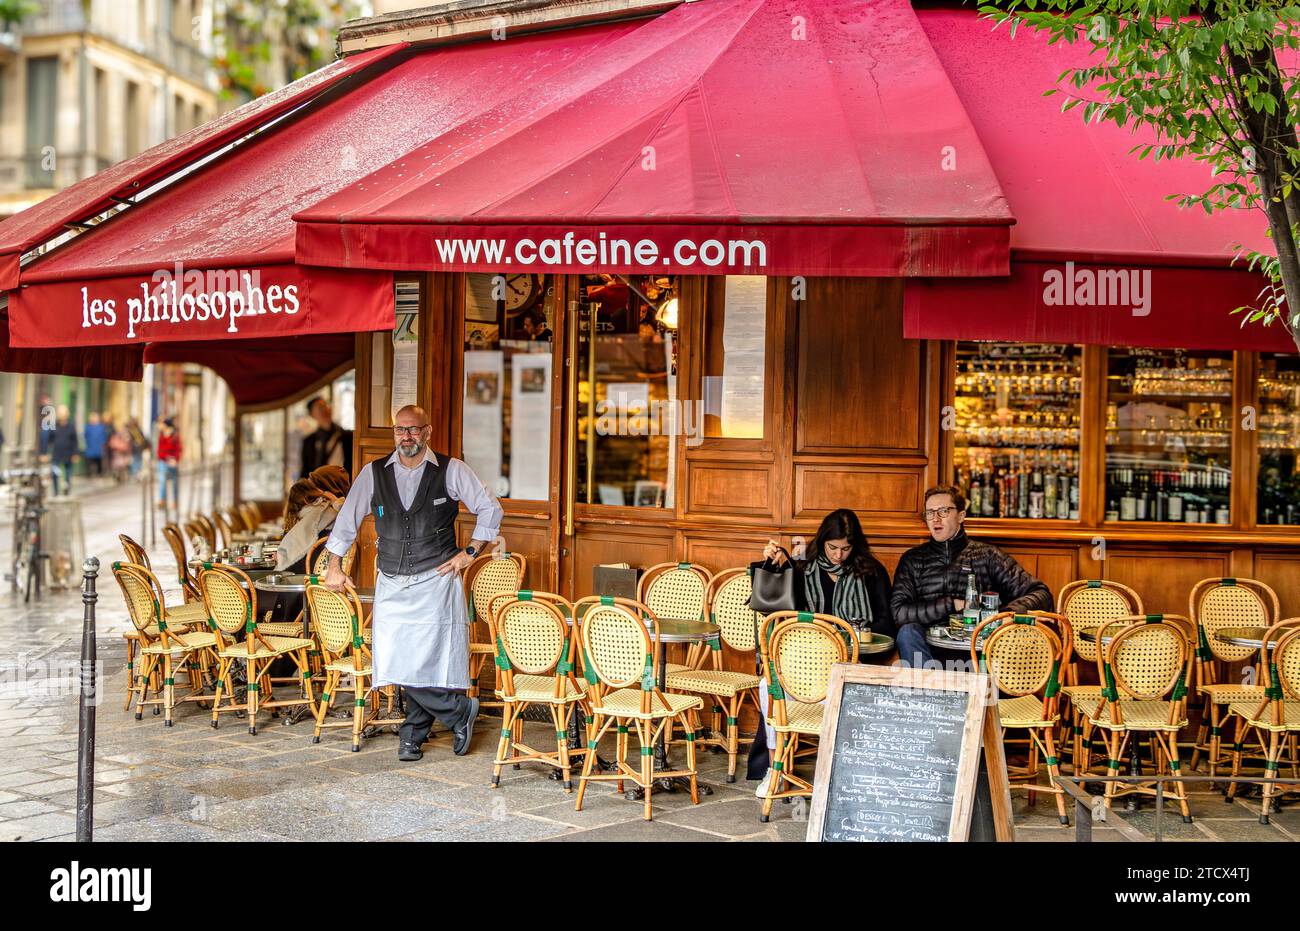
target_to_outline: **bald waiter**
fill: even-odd
[[[367,513],[373,514],[378,538],[378,573],[373,610],[374,686],[399,685],[405,688],[407,715],[399,730],[399,761],[418,761],[435,718],[454,731],[454,753],[467,754],[480,701],[467,696],[470,628],[460,573],[497,537],[503,513],[499,503],[463,460],[437,456],[427,448],[431,430],[426,411],[416,406],[405,406],[394,417],[395,452],[389,457],[371,462],[357,476],[340,511],[326,546],[330,554],[325,586],[338,592],[352,584],[343,571],[341,560],[351,546]],[[462,502],[477,518],[472,542],[463,549],[456,547],[454,524]]]

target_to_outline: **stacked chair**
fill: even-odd
[[[313,743],[319,743],[323,728],[352,727],[352,752],[359,752],[362,732],[366,722],[368,683],[373,678],[373,658],[363,630],[365,617],[355,591],[335,592],[313,583],[306,589],[306,601],[310,609],[312,626],[323,653],[323,671],[325,680],[320,698],[316,705]],[[345,674],[353,680],[353,716],[350,722],[327,721],[328,710]]]
[[[711,622],[719,625],[721,642],[715,644],[713,649],[695,651],[692,664],[686,668],[670,666],[665,681],[667,689],[674,692],[699,695],[711,704],[711,731],[707,737],[697,737],[697,745],[719,747],[728,754],[728,784],[736,781],[739,739],[739,714],[747,698],[763,718],[758,693],[762,679],[753,673],[729,671],[722,668],[723,645],[741,654],[752,669],[757,662],[757,624],[759,617],[749,606],[752,581],[748,568],[724,570],[709,581],[704,592],[705,610]],[[721,736],[721,719],[725,715],[725,738]],[[705,667],[706,654],[711,661],[709,667]]]
[[[1013,788],[1028,790],[1031,805],[1039,791],[1054,794],[1061,824],[1069,824],[1064,790],[1059,786],[1060,766],[1054,735],[1060,720],[1058,709],[1059,681],[1063,655],[1071,636],[1069,623],[1065,616],[1039,612],[1024,616],[1008,612],[992,616],[977,626],[972,637],[971,658],[975,668],[990,675],[999,692],[998,709],[1003,735],[1009,730],[1024,730],[1029,736],[1028,760],[1024,767],[1008,767]],[[1048,769],[1050,784],[1044,788],[1039,782],[1039,753]],[[987,629],[981,652],[975,647]]]
[[[1290,772],[1292,780],[1300,780],[1297,763],[1297,742],[1300,737],[1300,616],[1282,621],[1272,626],[1264,635],[1259,657],[1259,666],[1268,672],[1261,694],[1250,699],[1233,702],[1229,706],[1230,713],[1237,721],[1232,757],[1232,777],[1239,776],[1242,757],[1243,733],[1249,727],[1265,750],[1264,777],[1278,779],[1284,750],[1290,746]],[[1278,783],[1264,784],[1260,822],[1268,825],[1276,799],[1283,790]],[[1230,783],[1227,798],[1231,802],[1235,798],[1236,781]],[[1299,786],[1292,784],[1289,788],[1294,792]]]
[[[523,584],[526,572],[526,558],[520,554],[507,552],[501,553],[485,552],[476,557],[465,571],[464,582],[468,613],[475,630],[470,643],[469,674],[470,686],[467,693],[470,697],[478,697],[480,693],[479,680],[487,659],[499,655],[492,636],[485,642],[476,635],[491,628],[490,607],[493,599],[502,594],[518,592]],[[498,704],[491,701],[488,705]]]
[[[1264,697],[1264,680],[1267,670],[1263,660],[1254,670],[1248,681],[1232,681],[1229,672],[1231,666],[1249,659],[1255,653],[1254,648],[1225,643],[1214,636],[1221,629],[1245,626],[1272,627],[1280,618],[1280,607],[1277,595],[1269,586],[1251,579],[1213,578],[1199,581],[1193,588],[1189,600],[1190,617],[1197,633],[1196,667],[1196,693],[1204,699],[1201,722],[1195,740],[1191,768],[1196,770],[1202,752],[1206,755],[1209,776],[1214,776],[1218,766],[1230,763],[1231,757],[1222,751],[1222,734],[1227,708],[1234,703],[1258,701]]]
[[[807,612],[783,611],[769,614],[763,623],[759,638],[763,667],[767,672],[769,695],[768,722],[775,732],[775,747],[771,749],[771,780],[763,802],[760,820],[767,823],[775,798],[811,797],[813,785],[793,772],[801,740],[819,735],[832,666],[842,662],[858,662],[858,638],[852,627],[836,616]]]
[[[1094,666],[1099,658],[1099,644],[1082,636],[1084,630],[1104,628],[1126,617],[1144,614],[1141,597],[1132,588],[1107,580],[1081,580],[1065,584],[1056,601],[1057,610],[1067,619],[1071,632],[1070,640],[1064,644],[1062,696],[1069,702],[1066,719],[1070,724],[1072,772],[1076,776],[1089,772],[1093,741],[1092,728],[1088,718],[1088,711],[1095,709],[1102,699],[1102,685],[1081,684],[1078,660]],[[1062,750],[1067,745],[1063,739]]]
[[[695,750],[695,740],[702,703],[698,697],[660,691],[658,683],[662,653],[658,619],[650,609],[636,601],[603,595],[581,599],[574,606],[591,709],[587,749],[574,808],[580,811],[589,781],[615,781],[620,793],[626,780],[642,788],[645,820],[652,820],[652,787],[657,779],[683,777],[689,780],[692,803],[699,803]],[[654,746],[669,733],[675,721],[684,726],[688,766],[683,770],[655,770]],[[605,773],[594,772],[600,738],[612,727],[617,728],[615,770]],[[639,766],[629,765],[629,734],[635,730],[639,745]]]
[[[492,786],[499,786],[502,767],[509,764],[517,768],[524,762],[542,763],[559,771],[566,791],[572,791],[572,756],[593,753],[590,749],[569,750],[567,723],[576,709],[590,725],[590,715],[585,714],[587,695],[586,682],[577,678],[578,626],[571,623],[575,609],[566,599],[554,594],[524,590],[500,595],[492,599],[487,616],[492,639],[496,646],[497,694],[503,705],[502,725],[493,767]],[[533,704],[547,707],[556,738],[554,751],[535,749],[523,741],[522,714]]]

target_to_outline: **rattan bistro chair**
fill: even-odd
[[[1246,727],[1253,729],[1261,744],[1266,747],[1264,776],[1277,779],[1285,746],[1288,742],[1291,747],[1291,778],[1298,779],[1295,750],[1300,728],[1300,617],[1277,622],[1265,633],[1260,650],[1260,665],[1266,669],[1268,677],[1259,697],[1248,701],[1233,702],[1229,710],[1238,720],[1232,758],[1232,777],[1239,776],[1242,754],[1242,736]],[[1269,823],[1274,801],[1284,789],[1278,784],[1264,784],[1260,821],[1265,824]],[[1228,801],[1234,799],[1236,784],[1234,780],[1229,787]],[[1294,792],[1300,786],[1292,785],[1288,788]]]
[[[197,587],[197,583],[189,570],[187,553],[184,535],[179,527],[173,523],[167,523],[162,528],[162,534],[170,548],[177,566],[177,579],[186,603],[196,603],[201,604],[202,599]]]
[[[261,633],[256,618],[256,591],[247,575],[236,567],[204,569],[199,576],[200,588],[219,637],[217,686],[212,713],[212,726],[217,728],[219,713],[245,710],[250,734],[256,734],[256,719],[259,709],[268,708],[276,714],[281,706],[314,705],[308,654],[314,643],[308,638],[271,636]],[[269,671],[271,662],[284,654],[290,656],[300,672],[303,694],[300,699],[275,700]],[[241,703],[235,700],[231,669],[236,662],[244,662],[246,669],[246,699]],[[242,643],[234,638],[241,631],[245,634]],[[227,696],[227,705],[221,705],[223,690]],[[267,696],[263,701],[260,694],[264,688]]]
[[[687,562],[657,564],[645,570],[638,581],[637,600],[648,607],[657,617],[690,620],[704,620],[706,616],[706,594],[712,573],[703,566]],[[670,674],[696,668],[701,662],[708,647],[702,643],[690,646],[684,664],[672,662],[666,663],[666,672]]]
[[[209,517],[200,513],[195,513],[191,519],[191,523],[195,525],[211,551],[215,553],[219,547],[217,528]]]
[[[778,798],[811,797],[813,784],[793,773],[794,763],[801,738],[819,736],[832,665],[844,662],[856,663],[858,658],[858,638],[852,627],[834,615],[790,611],[768,614],[760,633],[759,646],[768,676],[769,697],[768,722],[775,732],[776,745],[771,752],[771,778],[768,791],[764,797],[760,821],[769,821],[773,801]]]
[[[619,793],[629,779],[644,790],[644,820],[652,820],[652,791],[656,778],[688,777],[693,805],[699,801],[694,737],[699,725],[699,710],[703,704],[698,697],[662,692],[657,685],[660,662],[660,637],[658,617],[639,602],[602,595],[581,599],[573,607],[579,631],[584,674],[589,687],[592,721],[588,725],[587,751],[574,808],[580,812],[588,781],[616,781]],[[687,749],[687,767],[683,770],[655,770],[653,751],[659,736],[679,718],[684,726]],[[600,739],[611,726],[617,726],[615,771],[597,774],[593,771]],[[640,751],[640,767],[631,767],[627,761],[630,730],[636,730]]]
[[[1060,764],[1054,735],[1058,722],[1059,681],[1064,645],[1070,635],[1068,620],[1064,616],[1038,612],[1028,615],[1005,612],[990,617],[977,626],[972,639],[971,659],[975,668],[990,675],[999,692],[998,711],[1004,739],[1008,730],[1025,730],[1029,738],[1028,758],[1025,767],[1008,767],[1014,788],[1027,790],[1031,805],[1039,791],[1055,794],[1060,824],[1069,824],[1064,790],[1059,786]],[[1039,752],[1049,773],[1049,786],[1043,787],[1039,782]],[[975,647],[986,629],[990,631],[980,650]]]
[[[222,539],[222,546],[229,548],[233,545],[233,538],[236,531],[236,524],[228,509],[218,509],[212,516],[212,521],[219,531]]]
[[[1092,730],[1087,713],[1102,701],[1102,685],[1081,684],[1077,658],[1094,667],[1098,661],[1098,641],[1083,638],[1084,631],[1106,627],[1121,618],[1144,614],[1143,602],[1137,592],[1117,582],[1093,579],[1070,582],[1061,589],[1056,602],[1058,611],[1068,619],[1072,634],[1064,647],[1061,694],[1069,705],[1061,709],[1070,731],[1068,743],[1063,735],[1061,747],[1062,751],[1068,746],[1071,751],[1072,773],[1077,775],[1088,772],[1094,746]]]
[[[256,533],[261,521],[260,509],[256,504],[250,501],[245,501],[238,506],[240,515],[244,528],[247,532]]]
[[[526,572],[526,559],[522,554],[506,552],[500,553],[485,552],[476,557],[465,570],[464,581],[468,611],[474,627],[470,645],[469,674],[470,686],[466,693],[471,697],[477,697],[480,692],[479,679],[487,660],[497,654],[496,646],[489,632],[491,623],[490,606],[497,595],[517,593],[523,584]],[[481,639],[485,633],[488,640]],[[485,704],[498,705],[493,702]]]
[[[122,591],[140,645],[140,663],[131,692],[136,698],[135,720],[141,720],[145,704],[163,707],[165,726],[172,727],[175,702],[175,677],[178,672],[186,672],[190,692],[180,700],[210,700],[212,696],[202,695],[203,672],[210,664],[211,652],[217,646],[217,637],[210,632],[175,629],[168,624],[161,585],[148,569],[131,563],[113,563],[112,571]],[[151,689],[155,695],[152,699],[147,696]]]
[[[722,668],[723,644],[743,655],[745,668],[755,669],[757,656],[757,615],[749,606],[752,583],[750,569],[742,567],[723,571],[710,580],[705,592],[706,610],[712,622],[719,625],[721,642],[713,641],[713,649],[707,651],[711,661],[711,668],[704,668],[705,654],[701,652],[694,666],[678,671],[668,670],[664,683],[669,691],[707,695],[712,709],[710,734],[706,737],[697,737],[697,746],[720,746],[728,755],[728,783],[735,782],[739,739],[738,721],[741,707],[748,697],[763,718],[757,694],[763,680],[752,672],[727,671]],[[721,718],[724,713],[726,717],[725,737],[721,736]]]
[[[1221,749],[1222,728],[1228,705],[1238,702],[1258,702],[1263,699],[1266,664],[1257,665],[1252,681],[1232,682],[1228,674],[1228,665],[1248,660],[1255,652],[1255,648],[1224,643],[1215,636],[1219,630],[1232,627],[1253,626],[1269,628],[1278,622],[1281,612],[1277,595],[1268,585],[1252,579],[1212,578],[1202,580],[1193,587],[1189,599],[1190,616],[1197,633],[1196,668],[1196,692],[1204,698],[1201,721],[1197,731],[1191,763],[1191,770],[1197,769],[1202,751],[1206,754],[1209,776],[1216,776],[1216,766],[1231,762],[1232,757]]]
[[[574,675],[577,651],[577,627],[565,621],[573,616],[573,607],[557,595],[522,590],[512,597],[508,592],[493,599],[488,624],[496,647],[497,695],[503,702],[502,730],[493,767],[492,786],[499,786],[502,766],[510,764],[517,768],[524,762],[539,762],[560,770],[566,791],[572,791],[571,754],[568,744],[567,722],[574,706],[585,702],[586,684]],[[556,749],[552,751],[537,750],[524,743],[519,725],[525,710],[534,703],[547,706],[554,729]]]
[[[319,743],[322,728],[352,727],[352,752],[359,752],[362,732],[367,719],[368,683],[373,678],[373,658],[364,636],[364,613],[355,591],[335,592],[317,584],[309,584],[306,589],[306,599],[310,607],[313,632],[323,651],[324,684],[320,698],[316,705],[313,743]],[[327,721],[327,714],[344,675],[352,676],[353,682],[353,713],[351,722]]]
[[[1182,768],[1178,752],[1178,732],[1187,725],[1187,698],[1193,670],[1193,630],[1188,618],[1175,615],[1151,615],[1121,618],[1109,645],[1099,651],[1098,672],[1102,686],[1102,701],[1088,719],[1105,734],[1109,775],[1119,775],[1127,748],[1136,753],[1143,734],[1150,740],[1157,775],[1168,772],[1177,776]],[[1108,780],[1105,789],[1105,804],[1108,809],[1117,797],[1129,794],[1157,795],[1157,787],[1138,784],[1123,785]],[[1165,797],[1177,799],[1184,822],[1192,822],[1184,784],[1177,782]]]

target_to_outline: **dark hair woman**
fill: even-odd
[[[795,589],[804,610],[835,615],[845,620],[868,624],[874,632],[893,637],[896,632],[890,601],[891,585],[887,570],[872,554],[858,517],[850,509],[838,509],[825,517],[807,551],[807,559],[793,562],[792,568],[802,576],[803,584]],[[778,570],[790,563],[787,553],[773,540],[764,549],[765,568]]]

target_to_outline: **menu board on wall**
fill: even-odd
[[[551,430],[551,355],[548,351],[535,353],[515,353],[511,360],[512,373],[511,394],[512,401],[509,498],[548,501]]]
[[[807,839],[811,841],[910,841],[935,842],[972,839],[972,816],[978,808],[994,824],[997,839],[1011,839],[1009,791],[995,704],[988,704],[989,678],[981,674],[837,664],[833,670],[822,728]],[[978,789],[989,792],[984,805],[977,805]],[[988,779],[980,782],[982,760]]]
[[[723,437],[759,438],[763,436],[764,412],[766,295],[767,281],[766,276],[744,276],[730,275],[725,277],[723,345],[724,352],[720,417]]]

